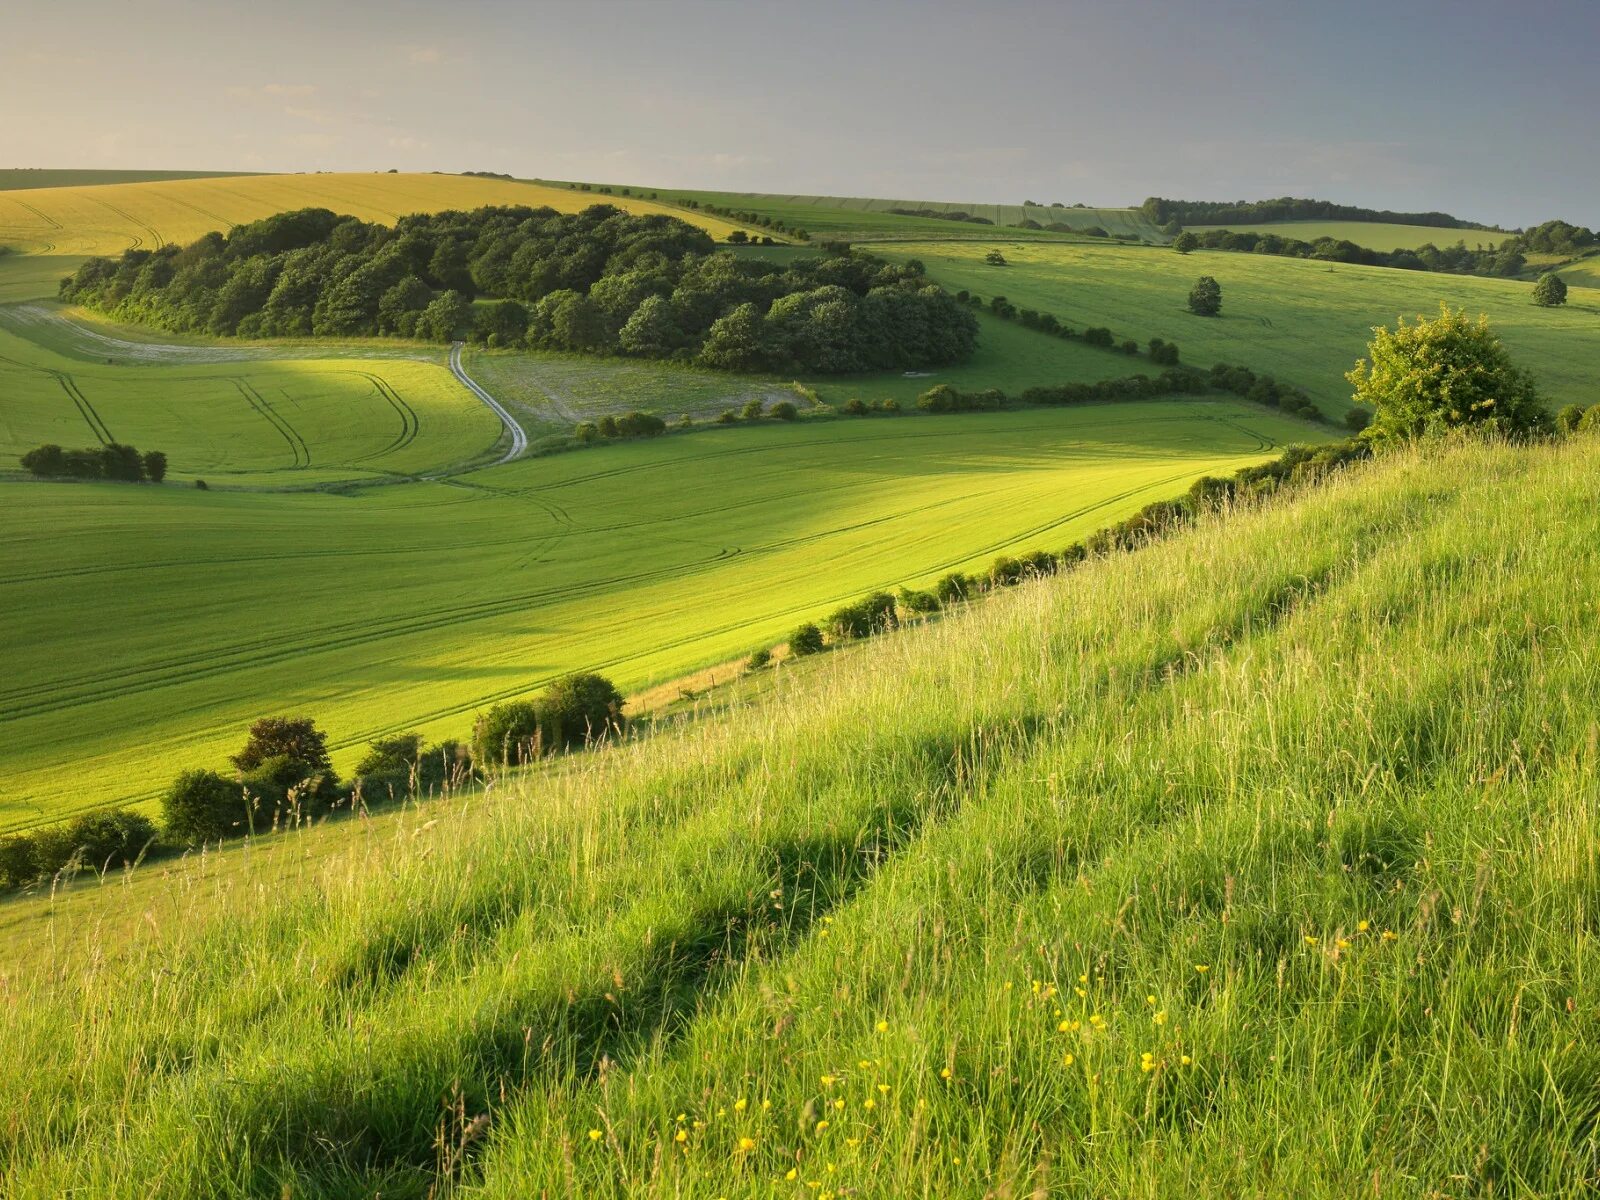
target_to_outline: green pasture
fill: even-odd
[[[110,484],[9,484],[0,518],[3,608],[0,726],[9,768],[0,782],[0,826],[23,824],[120,799],[147,802],[181,768],[220,764],[253,717],[302,710],[325,723],[347,768],[372,736],[415,727],[435,737],[466,734],[475,712],[581,667],[603,671],[631,689],[777,641],[795,624],[875,588],[922,582],[1012,550],[1060,547],[1206,474],[1234,469],[1316,429],[1237,402],[1182,401],[979,415],[854,419],[713,429],[523,461],[445,480],[331,493],[240,492]]]
[[[226,486],[299,488],[341,481],[402,478],[470,463],[487,456],[503,435],[500,421],[451,377],[436,346],[388,352],[406,357],[368,357],[361,347],[342,355],[340,345],[301,347],[317,357],[292,357],[261,349],[230,350],[121,340],[117,328],[65,322],[48,309],[0,308],[0,471],[16,472],[16,457],[45,442],[80,448],[114,441],[167,453],[171,480]]]
[[[1199,234],[1214,229],[1271,234],[1309,242],[1325,237],[1349,241],[1370,249],[1387,252],[1402,249],[1414,249],[1425,244],[1443,247],[1462,241],[1471,249],[1492,248],[1512,235],[1504,232],[1356,221],[1286,221],[1288,222],[1234,223],[1215,225],[1185,225],[1186,229]]]
[[[1239,363],[1305,388],[1330,416],[1345,410],[1350,392],[1342,376],[1364,352],[1373,327],[1437,312],[1441,301],[1487,316],[1518,363],[1534,374],[1551,406],[1600,401],[1595,367],[1600,361],[1600,292],[1576,288],[1564,308],[1542,308],[1532,305],[1530,283],[1368,267],[1218,251],[1181,255],[1168,248],[1046,244],[997,238],[979,243],[885,244],[872,249],[890,259],[919,258],[937,282],[989,298],[1002,294],[1016,305],[1050,312],[1076,328],[1103,325],[1142,344],[1154,336],[1178,343],[1185,363],[1206,367],[1217,361]],[[1223,312],[1217,319],[1189,314],[1185,299],[1197,276],[1214,275],[1224,291]],[[988,266],[983,259],[990,249],[1001,249],[1010,266]]]
[[[1600,535],[1595,441],[1518,448],[1476,444],[1394,455],[1304,494],[1227,513],[1142,551],[1112,556],[826,661],[745,710],[372,822],[354,819],[228,851],[229,866],[144,867],[58,902],[46,894],[7,903],[3,927],[34,949],[6,960],[0,1087],[15,1103],[0,1125],[0,1168],[10,1197],[699,1197],[1296,1196],[1587,1198],[1594,1194],[1600,993],[1597,749]],[[644,465],[665,443],[559,460],[595,474]],[[711,546],[740,521],[726,486],[701,526]],[[816,430],[739,431],[721,448],[763,450]],[[367,685],[393,661],[374,645],[340,689]],[[981,421],[953,431],[982,471]],[[1029,503],[989,477],[999,511]],[[710,615],[729,600],[702,590],[691,601]],[[626,639],[628,613],[593,612]],[[532,466],[484,474],[514,486]]]

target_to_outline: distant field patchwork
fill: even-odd
[[[1351,221],[1291,221],[1260,223],[1233,223],[1218,225],[1186,225],[1185,228],[1198,234],[1213,229],[1226,229],[1237,232],[1269,233],[1309,242],[1325,237],[1349,241],[1364,247],[1380,251],[1411,249],[1430,243],[1438,247],[1451,246],[1462,240],[1469,248],[1493,248],[1512,234],[1491,231]]]

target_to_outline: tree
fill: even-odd
[[[54,444],[46,444],[22,455],[20,461],[22,468],[39,477],[53,477],[67,474],[66,453],[61,446]]]
[[[547,750],[543,740],[542,711],[535,701],[512,701],[493,706],[476,721],[473,733],[474,755],[480,763],[519,764],[541,756]]]
[[[416,324],[416,336],[438,342],[448,342],[453,340],[460,329],[467,324],[471,314],[471,304],[460,292],[446,291],[430,302],[422,312]]]
[[[815,624],[807,623],[798,627],[789,635],[788,646],[791,655],[797,657],[807,656],[820,652],[824,646],[822,632]]]
[[[167,457],[163,451],[147,451],[142,456],[142,462],[143,472],[151,483],[160,483],[164,480],[167,469]]]
[[[1222,294],[1220,286],[1212,276],[1201,276],[1189,293],[1188,306],[1193,314],[1205,316],[1215,316],[1219,314],[1222,306]]]
[[[249,814],[242,785],[213,771],[193,770],[180,774],[163,798],[162,805],[164,824],[168,836],[180,843],[189,844],[217,840],[249,831]]]
[[[581,422],[575,427],[574,435],[580,443],[589,444],[597,440],[599,434],[596,425],[591,422]]]
[[[1562,432],[1569,433],[1577,430],[1585,414],[1584,408],[1577,404],[1570,404],[1562,408],[1556,415],[1555,420],[1556,428]]]
[[[313,719],[306,717],[273,717],[259,720],[250,727],[246,747],[230,760],[237,769],[246,772],[256,769],[269,759],[284,758],[310,772],[331,772],[326,733],[318,729]]]
[[[1553,273],[1545,273],[1538,280],[1533,290],[1532,301],[1535,305],[1547,307],[1559,306],[1566,303],[1568,290],[1566,282],[1559,276]]]
[[[548,745],[553,748],[588,743],[604,739],[623,727],[622,709],[624,697],[608,679],[595,673],[577,673],[558,680],[548,688],[538,703]]]
[[[1175,250],[1181,254],[1187,255],[1200,246],[1200,240],[1193,232],[1185,231],[1178,234],[1172,243]]]
[[[1501,342],[1491,331],[1485,316],[1471,322],[1464,311],[1453,312],[1442,303],[1439,318],[1408,325],[1403,319],[1395,330],[1379,328],[1364,357],[1346,377],[1355,387],[1353,402],[1373,409],[1373,421],[1363,436],[1378,442],[1418,438],[1454,428],[1474,428],[1506,435],[1549,429],[1550,422],[1529,375],[1513,365]]]
[[[628,353],[655,357],[666,356],[680,343],[680,334],[670,301],[662,297],[652,295],[643,300],[620,329],[618,337],[622,349]]]
[[[1008,265],[1006,260],[1002,252],[998,250],[991,250],[986,254],[985,259],[986,264],[994,266],[1004,266]]]

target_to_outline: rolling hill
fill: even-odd
[[[745,709],[411,812],[290,836],[283,854],[180,866],[156,889],[143,872],[79,893],[59,928],[44,898],[12,903],[37,929],[35,959],[5,975],[0,1082],[14,1102],[0,1128],[0,1168],[14,1197],[84,1194],[587,1196],[1400,1195],[1589,1196],[1600,1151],[1595,925],[1600,914],[1596,771],[1600,449],[1585,438],[1528,448],[1473,444],[1392,456],[1304,494],[1222,515],[1162,544],[1105,559],[824,663]],[[350,852],[302,858],[317,837],[349,834]]]
[[[1443,247],[1463,240],[1471,248],[1491,248],[1513,235],[1495,231],[1354,221],[1285,221],[1260,223],[1231,223],[1223,225],[1185,225],[1196,234],[1212,229],[1226,229],[1237,232],[1273,233],[1285,238],[1313,241],[1324,237],[1350,241],[1367,248],[1383,251],[1414,249],[1427,243]]]

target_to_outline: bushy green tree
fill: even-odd
[[[1193,314],[1205,316],[1215,316],[1220,313],[1222,305],[1222,292],[1220,286],[1213,277],[1206,275],[1199,278],[1189,294],[1188,307]]]
[[[579,745],[606,738],[621,730],[623,723],[622,709],[624,698],[618,689],[605,677],[594,673],[576,673],[559,679],[548,688],[538,703],[552,747]]]
[[[1200,239],[1192,232],[1185,231],[1178,234],[1172,244],[1174,249],[1181,254],[1187,255],[1200,246]]]
[[[769,415],[776,419],[787,422],[797,420],[798,410],[793,402],[785,400],[774,404],[769,411]]]
[[[1548,429],[1551,423],[1530,376],[1514,365],[1484,316],[1475,321],[1443,304],[1438,318],[1408,324],[1402,319],[1396,329],[1377,329],[1367,354],[1346,377],[1355,388],[1353,401],[1373,411],[1373,420],[1363,436],[1378,442],[1418,438],[1457,428],[1472,428],[1509,435]]]
[[[1585,409],[1579,404],[1570,404],[1565,406],[1555,415],[1555,426],[1559,431],[1569,433],[1576,430],[1584,417]]]
[[[471,304],[464,295],[455,291],[447,291],[434,298],[421,313],[416,324],[416,336],[433,341],[443,343],[452,341],[468,323],[471,315]]]
[[[230,759],[237,769],[247,772],[253,770],[269,759],[285,758],[309,771],[331,771],[326,734],[318,728],[312,718],[300,716],[262,718],[250,726],[246,746]]]
[[[1545,273],[1538,280],[1533,290],[1532,299],[1535,305],[1550,307],[1566,304],[1568,289],[1565,279],[1554,273]]]
[[[787,644],[791,655],[798,657],[808,656],[820,652],[824,646],[823,636],[818,626],[812,623],[805,623],[796,628],[789,636]]]
[[[520,764],[541,756],[549,750],[544,741],[541,708],[535,701],[512,701],[493,706],[476,721],[473,733],[473,753],[480,763],[501,763]]]
[[[179,775],[162,799],[163,820],[167,836],[181,844],[196,844],[249,833],[250,814],[241,784],[209,770],[191,770]]]

